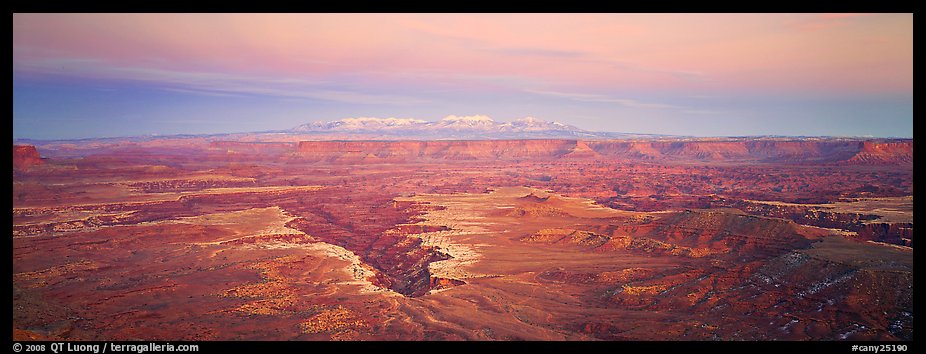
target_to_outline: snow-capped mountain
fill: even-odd
[[[427,129],[442,129],[465,130],[480,130],[491,131],[496,130],[501,125],[491,118],[483,115],[467,116],[460,116],[450,115],[428,126]]]
[[[485,115],[463,116],[451,115],[437,121],[428,121],[406,118],[375,118],[369,117],[349,118],[328,122],[313,122],[296,127],[291,130],[300,133],[323,133],[368,134],[406,138],[568,138],[596,136],[597,134],[558,122],[550,122],[531,117],[520,118],[510,122],[498,122]]]
[[[429,123],[426,121],[414,119],[396,118],[384,118],[360,117],[358,118],[347,118],[335,121],[327,122],[316,122],[300,125],[292,130],[300,132],[321,131],[362,131],[379,130],[404,129]]]
[[[517,119],[509,123],[502,124],[503,129],[509,129],[513,131],[556,131],[560,130],[579,131],[583,131],[573,126],[572,126],[557,122],[548,122],[532,117],[526,117]]]

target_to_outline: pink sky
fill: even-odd
[[[134,134],[140,122],[151,125],[144,132],[191,131],[192,127],[174,127],[157,121],[204,121],[197,131],[217,132],[221,129],[285,129],[311,121],[361,116],[398,116],[432,120],[447,115],[489,114],[504,121],[529,115],[573,124],[587,129],[678,134],[847,134],[912,137],[913,14],[13,14],[14,125],[23,136],[42,134],[50,119],[92,120],[96,125],[61,126],[61,135],[83,127],[90,136],[122,119],[124,129],[116,134]],[[129,94],[116,106],[96,90]],[[129,117],[150,117],[139,122]]]
[[[268,80],[297,80],[323,82],[346,76],[362,76],[361,83],[377,85],[406,84],[427,86],[436,79],[477,87],[487,82],[505,83],[529,90],[591,93],[616,89],[827,91],[875,93],[909,92],[912,88],[912,14],[662,14],[642,15],[620,14],[306,14],[18,14],[14,16],[14,68],[22,72],[56,72],[79,76],[155,80],[203,80],[202,75]]]

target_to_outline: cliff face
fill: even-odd
[[[248,142],[226,141],[214,141],[209,144],[209,149],[215,151],[223,151],[228,154],[279,154],[291,152],[295,145],[294,143],[272,142]]]
[[[653,161],[724,161],[786,163],[900,164],[912,163],[912,140],[883,141],[821,140],[728,140],[706,141],[691,140],[677,141],[588,141],[547,139],[549,140],[479,140],[457,141],[303,141],[298,144],[298,151],[304,159],[346,163],[379,162],[398,162],[420,160],[507,160],[569,158],[619,159]]]
[[[507,160],[561,157],[575,149],[577,145],[577,140],[474,140],[470,141],[304,141],[299,143],[298,150],[304,157],[338,161],[353,160],[363,160],[372,162],[422,159],[451,160],[479,160],[500,159]]]
[[[913,155],[913,141],[890,142],[874,141],[865,141],[858,144],[858,152],[846,162],[850,164],[880,164],[903,163],[912,163]]]
[[[913,247],[913,223],[870,223],[862,226],[858,231],[858,238],[864,240],[890,243]]]
[[[858,141],[775,141],[754,140],[750,141],[614,141],[587,142],[591,148],[602,155],[635,159],[657,160],[674,159],[717,161],[796,162],[833,162],[849,159],[859,151],[860,146]]]
[[[38,152],[34,146],[28,145],[13,145],[13,170],[25,170],[32,166],[42,164],[43,162]]]

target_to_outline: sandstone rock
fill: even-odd
[[[28,145],[13,145],[13,170],[27,170],[33,166],[42,164],[43,160],[34,146]]]

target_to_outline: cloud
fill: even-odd
[[[232,93],[214,92],[205,91],[201,90],[180,88],[174,87],[163,87],[162,90],[181,93],[184,94],[193,94],[209,96],[220,97],[242,97],[241,94]]]
[[[688,114],[705,115],[715,115],[724,113],[723,111],[715,110],[692,109],[691,109],[684,109],[686,110],[681,110],[680,112]]]
[[[657,109],[683,109],[684,107],[669,104],[642,102],[637,100],[625,98],[615,98],[597,94],[571,93],[551,91],[533,90],[525,90],[526,92],[543,95],[567,98],[578,101],[589,102],[596,102],[615,103],[625,107],[634,108]]]
[[[584,56],[585,53],[578,51],[541,48],[515,47],[511,47],[507,48],[488,48],[483,50],[490,52],[504,55],[525,56],[535,56],[561,58],[575,58]]]
[[[414,97],[390,94],[367,93],[341,88],[327,81],[292,78],[224,73],[174,70],[127,66],[112,66],[101,60],[74,58],[55,58],[17,64],[15,71],[93,79],[135,81],[157,84],[162,89],[178,92],[193,93],[205,95],[258,95],[285,98],[313,99],[358,104],[413,105],[427,103],[428,101]]]
[[[672,70],[647,67],[636,64],[624,62],[611,63],[616,68],[623,70],[647,73],[651,73],[669,75],[682,80],[695,83],[700,83],[709,81],[709,77],[705,73],[694,71]]]

